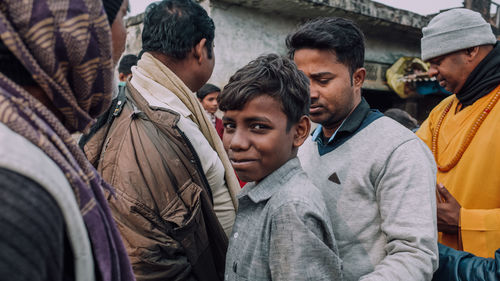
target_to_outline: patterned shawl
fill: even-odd
[[[46,107],[22,88],[0,73],[0,121],[44,151],[59,167],[65,175],[73,190],[88,232],[96,264],[97,280],[134,280],[132,270],[120,236],[103,194],[103,188],[110,189],[93,168],[77,145],[70,132],[85,130],[91,125],[93,118],[108,107],[111,96],[112,66],[110,32],[110,28],[100,0],[1,0],[0,5],[0,39],[25,67],[55,106],[63,115],[63,123]]]

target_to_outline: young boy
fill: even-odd
[[[222,140],[224,130],[222,120],[218,118],[215,114],[218,107],[217,98],[221,91],[218,87],[212,84],[207,83],[200,88],[197,92],[197,97],[204,109],[207,113],[219,136]]]
[[[258,58],[236,72],[225,87],[218,99],[220,108],[224,113],[223,121],[225,128],[223,143],[235,170],[240,179],[249,182],[238,197],[239,207],[229,244],[226,260],[225,280],[342,280],[341,265],[325,203],[319,190],[309,181],[296,156],[298,148],[308,136],[310,128],[309,111],[309,86],[307,77],[298,70],[291,60],[275,55],[266,55]]]

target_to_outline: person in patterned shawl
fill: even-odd
[[[92,125],[94,118],[107,108],[111,99],[114,58],[119,58],[124,47],[125,33],[123,18],[127,10],[128,1],[118,0],[111,1],[91,0],[9,0],[0,2],[0,230],[0,275],[2,280],[135,280],[120,236],[106,202],[103,190],[113,190],[102,179],[87,160],[71,134],[77,132],[84,132]]]

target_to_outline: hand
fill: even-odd
[[[436,185],[436,189],[438,193],[437,212],[437,221],[438,231],[453,234],[458,232],[459,228],[459,221],[461,205],[457,201],[441,183]],[[441,198],[445,201],[439,200]]]

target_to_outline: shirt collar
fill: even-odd
[[[279,168],[270,174],[257,184],[254,182],[248,183],[243,189],[241,193],[237,196],[239,199],[247,196],[255,203],[267,200],[274,194],[293,176],[298,173],[301,169],[300,161],[296,156],[288,161]]]
[[[350,115],[343,121],[339,127],[330,138],[327,143],[331,143],[334,140],[335,136],[342,133],[347,133],[351,134],[355,132],[359,128],[363,121],[369,113],[370,109],[369,105],[363,97],[362,97],[361,101],[356,107]],[[322,131],[322,126],[318,125],[312,135],[313,140],[317,142],[317,141],[321,141]]]

